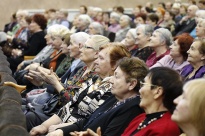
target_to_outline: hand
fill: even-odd
[[[36,136],[40,134],[45,134],[47,132],[47,128],[43,125],[41,125],[34,127],[30,132],[30,136]]]
[[[29,65],[24,69],[27,70],[32,70],[36,71],[37,69],[40,65],[39,63],[33,63]]]
[[[63,123],[56,125],[51,125],[48,130],[49,133],[54,131],[58,128],[59,128],[71,125],[72,124],[74,123],[72,122],[68,122],[70,123]]]
[[[63,131],[60,129],[59,129],[55,131],[47,134],[46,136],[63,136]]]
[[[44,82],[43,81],[41,77],[40,76],[40,72],[35,72],[37,71],[30,70],[28,74],[23,76],[28,79],[30,82],[36,86],[40,86],[43,85]]]
[[[13,49],[11,53],[11,54],[13,57],[17,57],[22,55],[22,51],[18,49]]]
[[[46,83],[47,81],[47,83],[55,86],[56,83],[60,82],[60,78],[57,76],[55,72],[54,73],[52,68],[51,68],[49,73],[46,72],[40,69],[38,69],[41,74],[41,76]]]
[[[70,135],[73,136],[101,136],[101,130],[99,126],[97,129],[97,133],[96,133],[90,129],[87,129],[87,131],[76,132],[75,130],[75,132],[71,132]]]

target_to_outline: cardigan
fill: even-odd
[[[87,129],[88,128],[92,129],[94,132],[99,126],[101,127],[101,131],[103,136],[117,136],[121,134],[132,119],[136,116],[142,113],[143,111],[139,106],[140,101],[140,97],[138,96],[134,98],[129,100],[122,104],[116,107],[112,108],[113,106],[117,101],[117,100],[114,95],[112,95],[91,115],[90,116],[89,118],[78,121],[78,122],[66,127],[60,128],[63,131],[64,135],[64,136],[68,136],[70,132],[77,131],[82,131]]]
[[[170,112],[166,112],[160,119],[154,121],[144,128],[143,128],[136,133],[132,135],[134,136],[179,136],[180,134],[180,130],[177,125],[176,123],[171,120],[171,114]],[[146,115],[147,114],[143,113],[132,120],[129,125],[125,130],[123,134],[120,136],[130,136],[138,127],[141,122],[145,119]]]

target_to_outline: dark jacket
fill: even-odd
[[[68,136],[70,132],[77,131],[82,131],[87,129],[88,128],[92,129],[94,132],[99,126],[101,127],[101,131],[103,136],[117,136],[123,133],[123,132],[131,120],[135,117],[143,112],[143,111],[139,106],[140,99],[139,96],[128,101],[116,107],[111,109],[111,107],[115,104],[117,100],[113,94],[112,96],[107,99],[91,116],[87,119],[82,120],[72,125],[61,128],[63,130],[64,134],[64,136]]]

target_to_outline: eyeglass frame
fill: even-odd
[[[152,87],[152,86],[155,87],[159,87],[161,86],[150,84],[152,83],[147,83],[140,81],[140,87],[141,89],[144,85],[148,85]]]
[[[90,47],[86,45],[82,45],[82,46],[79,45],[80,50],[82,48],[91,49],[96,50],[92,47]]]

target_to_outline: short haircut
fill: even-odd
[[[164,28],[160,28],[158,29],[157,29],[153,32],[157,32],[160,33],[160,37],[161,41],[164,41],[167,46],[170,46],[172,43],[172,35],[170,31],[168,29]]]
[[[75,33],[70,36],[73,41],[77,44],[83,44],[88,40],[89,36],[87,33],[83,32],[79,32]]]
[[[159,18],[157,14],[155,13],[150,13],[149,15],[148,13],[147,19],[150,19],[151,21],[156,23],[157,24],[159,20]]]
[[[151,86],[151,89],[155,89],[153,88],[156,86],[159,86],[163,88],[163,104],[171,113],[173,112],[175,108],[175,103],[174,105],[173,100],[179,96],[182,92],[182,88],[183,84],[182,79],[178,72],[172,69],[165,67],[157,67],[150,70],[147,76],[150,78],[151,81],[151,84],[156,85],[154,86]]]
[[[126,79],[127,82],[132,81],[130,80],[135,79],[137,80],[137,84],[134,89],[134,91],[138,92],[139,94],[140,85],[140,81],[143,81],[148,72],[148,69],[145,63],[143,63],[145,62],[139,59],[140,58],[135,57],[127,58],[129,57],[125,57],[119,61],[118,65],[120,68],[126,75],[127,76]]]
[[[97,33],[95,34],[103,35],[104,29],[102,25],[98,22],[93,22],[88,26],[91,26],[95,29]]]
[[[194,38],[187,33],[182,33],[184,34],[179,35],[175,37],[174,36],[174,41],[177,40],[178,40],[178,43],[180,47],[180,51],[179,49],[181,55],[183,56],[184,61],[186,61],[188,56],[187,52],[189,49],[194,40]]]

